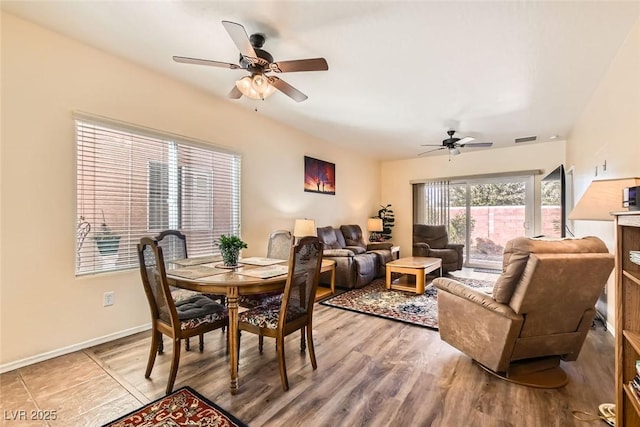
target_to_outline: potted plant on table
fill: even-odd
[[[248,247],[246,243],[236,236],[232,235],[227,236],[223,234],[219,237],[217,245],[220,249],[222,255],[223,261],[224,266],[229,267],[236,267],[238,264],[239,253],[241,249]]]

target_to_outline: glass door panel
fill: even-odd
[[[457,183],[451,186],[452,201],[450,211],[449,230],[456,230],[452,234],[465,245],[465,266],[474,267],[501,268],[504,244],[515,237],[529,235],[532,228],[533,186],[533,177],[508,177],[469,181],[464,183]],[[459,236],[458,229],[463,233],[464,239]],[[465,199],[464,205],[460,202]]]

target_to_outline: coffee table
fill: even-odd
[[[423,294],[425,290],[426,275],[431,272],[439,269],[440,277],[442,274],[442,260],[439,258],[425,257],[407,257],[386,263],[386,288],[414,292],[417,294]],[[415,287],[400,283],[392,283],[392,273],[396,273],[415,276]]]

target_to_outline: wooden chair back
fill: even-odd
[[[141,276],[143,285],[151,311],[152,321],[159,321],[171,328],[180,327],[177,312],[166,277],[166,272],[163,254],[163,250],[158,244],[156,240],[148,237],[143,237],[137,246]]]
[[[289,272],[283,296],[279,317],[279,329],[286,330],[288,318],[291,317],[288,313],[293,313],[299,316],[293,316],[294,319],[303,314],[307,317],[309,324],[312,314],[316,291],[318,286],[321,266],[323,245],[318,238],[309,236],[310,237],[303,237],[297,244],[292,247],[289,259]]]

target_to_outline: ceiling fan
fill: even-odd
[[[173,56],[173,60],[180,63],[203,65],[233,69],[243,69],[252,74],[244,77],[237,81],[235,85],[228,95],[231,99],[238,99],[243,95],[252,99],[263,100],[272,94],[276,89],[298,102],[304,101],[309,97],[280,78],[267,73],[277,73],[311,71],[323,71],[328,70],[328,64],[324,58],[317,58],[274,62],[271,54],[261,48],[267,40],[265,36],[259,33],[248,36],[244,27],[240,24],[228,21],[221,22],[240,52],[239,64],[235,64],[217,61],[177,56]]]
[[[455,130],[448,130],[447,133],[449,138],[443,140],[441,144],[422,144],[422,146],[440,147],[418,154],[418,156],[421,156],[431,152],[440,150],[445,149],[449,150],[449,155],[459,155],[461,151],[457,148],[468,147],[490,147],[494,144],[491,142],[471,142],[476,140],[472,137],[457,138],[453,136],[455,134]]]

